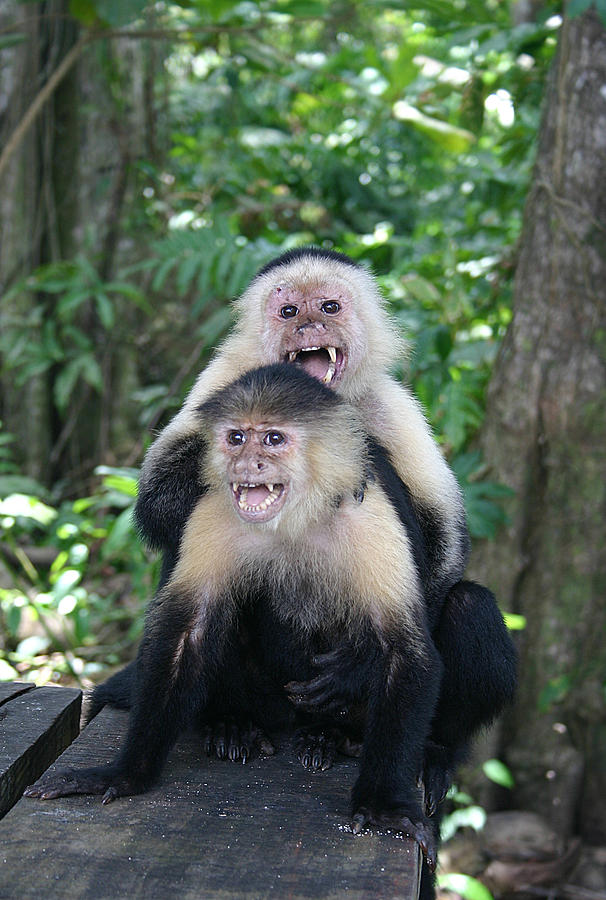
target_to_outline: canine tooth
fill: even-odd
[[[329,356],[332,363],[336,363],[336,348],[332,347],[326,347]]]
[[[272,484],[267,484],[266,486],[268,489],[270,494],[273,493],[274,487],[274,485]]]
[[[299,351],[290,351],[289,354],[289,362],[293,362],[297,358],[298,352]]]

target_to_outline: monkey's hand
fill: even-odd
[[[364,698],[368,681],[368,659],[361,660],[361,655],[355,652],[351,645],[345,642],[331,651],[314,657],[312,662],[320,671],[313,679],[300,682],[292,681],[285,685],[288,696],[296,707],[315,712],[321,712],[334,715],[346,715],[350,704]],[[369,653],[370,659],[375,658]]]
[[[413,816],[408,816],[405,810],[400,810],[396,808],[382,808],[381,804],[373,804],[368,806],[358,805],[354,810],[351,826],[354,834],[359,834],[365,827],[372,826],[386,828],[404,833],[413,838],[419,845],[429,869],[434,872],[437,864],[437,854],[438,846],[437,829],[432,824],[423,818],[418,819]]]
[[[233,719],[228,719],[210,723],[204,726],[203,733],[205,747],[207,756],[216,756],[220,759],[227,759],[244,763],[255,755],[270,756],[275,753],[275,748],[271,741],[264,732],[250,721],[242,724]]]
[[[45,800],[76,794],[93,795],[102,794],[102,804],[106,804],[118,797],[141,793],[146,790],[149,785],[142,779],[128,776],[114,765],[110,765],[77,770],[70,768],[62,769],[52,773],[43,775],[38,781],[25,789],[23,796]]]

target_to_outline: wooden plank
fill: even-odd
[[[349,792],[357,774],[357,761],[340,758],[329,772],[310,774],[299,764],[288,743],[274,756],[243,764],[206,758],[197,735],[186,735],[172,751],[159,786],[145,795],[121,799],[103,807],[99,797],[71,797],[47,802],[23,798],[0,824],[0,897],[11,900],[34,896],[60,900],[68,895],[83,900],[105,898],[207,900],[262,900],[266,898],[350,898],[354,900],[413,900],[418,894],[419,852],[416,843],[399,835],[376,832],[353,836],[348,825]],[[60,758],[56,766],[101,764],[112,758],[122,739],[128,714],[105,709]]]
[[[37,779],[74,739],[78,735],[82,692],[74,688],[42,687],[18,692],[0,706],[0,817],[6,813],[20,797],[25,787]]]
[[[7,682],[2,682],[0,685],[0,706],[7,702],[9,702],[12,698],[35,688],[35,685],[31,683]]]

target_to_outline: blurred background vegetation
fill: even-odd
[[[90,684],[133,655],[142,626],[141,611],[153,593],[159,566],[142,546],[130,521],[138,470],[145,448],[178,407],[199,371],[231,324],[230,303],[264,262],[290,247],[312,243],[343,251],[373,267],[411,346],[400,375],[411,382],[463,487],[472,535],[483,546],[507,546],[503,535],[515,531],[521,488],[487,453],[498,455],[484,437],[487,384],[514,313],[514,275],[526,241],[521,235],[548,78],[562,30],[562,3],[437,0],[416,5],[386,0],[189,0],[150,4],[140,0],[0,0],[0,385],[0,678]],[[563,721],[566,696],[575,696],[569,671],[549,670],[529,703]],[[486,573],[497,550],[478,551],[480,574],[500,596],[511,628],[524,629],[528,605]],[[572,0],[566,22],[589,23],[592,36],[603,30],[604,2]],[[606,747],[604,672],[598,680],[597,748]],[[489,765],[484,771],[505,790],[514,784],[509,770]],[[561,833],[578,830],[573,810]]]
[[[511,279],[537,129],[546,70],[555,48],[559,17],[548,5],[537,21],[515,24],[507,4],[437,2],[410,9],[390,2],[271,2],[95,3],[87,2],[9,4],[17,21],[0,35],[6,78],[26,77],[33,98],[74,47],[78,55],[10,160],[11,204],[3,216],[2,378],[4,391],[0,478],[2,539],[12,583],[1,591],[5,675],[44,678],[63,673],[85,677],[131,653],[142,618],[133,615],[152,593],[155,573],[129,522],[138,465],[152,435],[175,412],[198,371],[230,325],[230,300],[240,293],[260,265],[286,248],[309,243],[338,248],[372,265],[411,344],[405,370],[464,486],[473,536],[492,537],[504,516],[498,500],[505,489],[483,478],[483,462],[472,441],[483,415],[484,390],[498,344],[511,317]],[[21,115],[5,112],[18,125],[30,106],[23,97]],[[18,54],[28,47],[27,72],[19,70]],[[28,153],[35,166],[16,171]]]

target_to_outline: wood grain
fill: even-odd
[[[311,775],[301,767],[287,741],[274,757],[254,760],[245,765],[206,758],[197,735],[186,735],[172,751],[159,786],[148,793],[102,806],[99,797],[70,797],[49,802],[23,798],[0,824],[0,896],[8,900],[38,895],[48,898],[163,898],[218,900],[225,898],[351,898],[355,900],[389,898],[415,899],[418,893],[419,853],[416,843],[399,835],[375,832],[354,836],[348,826],[349,793],[356,776],[357,761],[340,758],[330,771]],[[116,752],[125,729],[128,714],[105,709],[63,755],[57,765],[91,765],[109,761]]]

